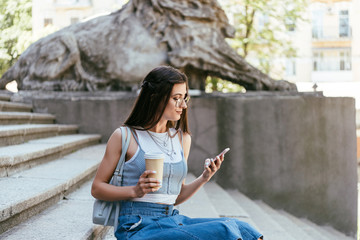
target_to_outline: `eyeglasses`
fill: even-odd
[[[185,98],[180,98],[174,97],[173,100],[175,101],[175,105],[176,107],[180,107],[183,103],[184,101],[186,105],[187,103],[188,105],[189,99],[190,101],[190,96],[186,95]]]

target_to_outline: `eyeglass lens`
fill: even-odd
[[[181,106],[184,101],[186,104],[189,102],[189,97],[188,96],[184,98],[180,98],[176,100],[176,105],[177,107]]]

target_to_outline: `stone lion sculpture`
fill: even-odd
[[[28,90],[88,91],[103,90],[118,90],[137,86],[148,72],[153,68],[160,65],[171,65],[184,71],[189,77],[190,88],[204,89],[206,76],[210,75],[240,84],[248,90],[265,90],[296,91],[296,86],[292,83],[282,80],[276,81],[249,64],[226,43],[225,39],[234,37],[235,30],[229,23],[226,15],[216,0],[150,0],[146,1],[138,0],[130,0],[122,9],[109,15],[100,17],[65,28],[35,42],[23,53],[19,59],[2,77],[0,81],[0,89],[4,88],[7,83],[13,80],[17,81],[19,89]]]

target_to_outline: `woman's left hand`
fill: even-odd
[[[209,181],[214,174],[220,169],[221,165],[224,160],[224,154],[222,154],[215,157],[217,158],[214,159],[206,159],[204,165],[204,170],[202,174],[202,177],[207,181]]]

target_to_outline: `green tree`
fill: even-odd
[[[11,66],[16,62],[22,52],[31,44],[32,40],[31,34],[32,28],[31,20],[32,16],[32,0],[0,0],[0,68],[0,76]]]
[[[290,36],[292,31],[296,31],[296,26],[299,21],[306,21],[305,14],[308,4],[308,0],[221,0],[223,8],[236,30],[235,38],[231,39],[227,39],[230,45],[251,64],[272,77],[276,79],[282,77],[282,71],[278,72],[273,70],[279,69],[278,63],[275,59],[296,57],[296,50],[293,46]],[[207,85],[217,86],[213,79],[207,81]],[[224,82],[225,88],[229,83]]]
[[[233,83],[229,81],[220,79],[215,77],[208,76],[206,80],[205,92],[214,92],[214,91],[227,93],[236,92],[246,92],[245,88],[239,85],[240,84]]]
[[[259,61],[252,63],[269,75],[272,66],[272,59],[284,57],[296,57],[296,52],[289,36],[291,32],[296,30],[296,23],[301,20],[305,20],[304,16],[307,5],[307,0],[226,0],[225,8],[228,14],[233,17],[234,25],[236,29],[236,36],[233,40],[229,40],[230,44],[246,59],[252,56]]]

